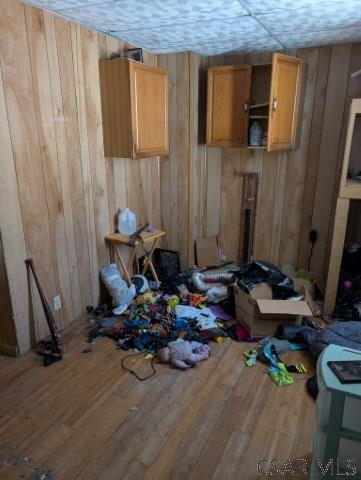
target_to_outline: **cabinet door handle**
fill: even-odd
[[[272,106],[272,110],[275,111],[276,111],[278,103],[277,100],[277,98],[274,98],[273,101]]]
[[[248,110],[248,102],[246,102],[244,106],[244,111],[247,112]]]

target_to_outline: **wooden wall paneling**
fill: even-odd
[[[189,59],[190,91],[189,90],[190,100],[190,167],[191,171],[190,194],[190,206],[189,219],[190,223],[189,227],[190,235],[188,249],[188,264],[194,264],[194,240],[205,237],[206,215],[206,203],[207,173],[205,137],[206,100],[206,77],[207,59],[196,54],[190,52]]]
[[[112,215],[116,214],[115,222],[115,226],[117,226],[117,218],[119,211],[127,207],[126,184],[125,159],[121,158],[106,159],[108,190],[108,196],[110,200],[113,194],[113,188],[114,192],[115,212],[110,209],[110,221],[112,221]],[[107,51],[107,57],[109,58],[112,53],[122,53],[126,47],[125,43],[108,36],[106,37]],[[113,176],[114,187],[108,184],[112,181],[110,176]]]
[[[109,214],[110,228],[110,232],[114,233],[117,223],[117,214],[119,206],[117,204],[116,195],[116,191],[114,169],[114,164],[117,162],[112,158],[105,158],[106,177],[107,181],[108,201]],[[110,58],[113,53],[118,55],[121,51],[119,42],[115,37],[105,36],[105,50],[100,52],[101,54],[101,58]]]
[[[144,202],[144,198],[140,183],[140,166],[138,161],[133,160],[129,159],[125,159],[125,167],[126,189],[127,207],[134,211],[137,217],[138,224],[142,223],[144,219],[144,212],[142,212],[142,206]]]
[[[54,23],[54,16],[44,10],[43,12],[46,46],[49,69],[49,77],[51,89],[53,122],[53,126],[55,134],[58,164],[63,209],[67,251],[67,264],[69,275],[74,319],[79,318],[83,311],[80,287],[80,283],[74,221],[71,200],[72,196],[69,176],[67,143],[65,127],[63,103],[60,78],[58,56]]]
[[[220,186],[221,178],[222,153],[220,147],[207,148],[207,156],[206,160],[207,164],[207,175],[206,182],[207,180],[206,193],[206,216],[205,237],[214,237],[219,235],[220,227],[220,213],[221,195],[220,197],[221,190]]]
[[[190,148],[189,141],[190,135],[189,112],[189,96],[190,92],[189,87],[189,52],[177,54],[176,62],[177,66],[175,79],[176,83],[176,110],[177,120],[174,134],[176,135],[176,152],[173,152],[173,161],[177,162],[176,175],[171,181],[176,183],[176,190],[178,208],[176,218],[172,217],[173,227],[176,225],[176,241],[180,252],[181,262],[183,266],[188,265],[189,258],[188,257],[189,251],[188,247],[189,235],[188,229],[189,225],[190,178],[190,170],[189,166],[190,160]]]
[[[272,255],[272,241],[273,219],[273,214],[276,190],[276,176],[278,161],[278,155],[274,152],[264,153],[262,174],[258,192],[258,201],[256,221],[255,242],[255,258],[266,261],[271,261]]]
[[[70,23],[71,33],[71,45],[70,49],[73,55],[73,65],[74,71],[76,100],[79,131],[80,152],[82,179],[83,184],[82,188],[85,213],[86,227],[86,240],[88,246],[91,280],[91,304],[96,304],[99,297],[99,281],[95,217],[93,199],[93,191],[91,175],[90,158],[88,135],[85,86],[86,81],[82,64],[81,37],[81,30],[79,25]]]
[[[0,216],[2,224],[6,229],[3,240],[20,350],[25,351],[30,347],[31,327],[36,327],[34,338],[43,338],[48,332],[37,292],[28,297],[28,284],[23,260],[29,255],[33,257],[50,303],[53,296],[60,292],[63,298],[62,325],[66,326],[75,318],[79,317],[87,305],[97,303],[99,298],[99,266],[108,261],[109,255],[103,236],[114,229],[113,219],[118,208],[128,206],[135,210],[141,223],[146,219],[156,226],[160,225],[160,182],[159,159],[145,159],[140,163],[122,159],[104,159],[100,105],[98,66],[99,58],[127,47],[124,43],[84,29],[77,25],[39,9],[8,0],[1,0],[0,64],[2,69],[0,105],[2,122],[1,139],[2,156],[7,162],[2,172]],[[155,64],[158,58],[145,51],[145,62]],[[35,310],[35,324],[28,314]],[[59,313],[54,314],[60,320]]]
[[[241,160],[240,149],[236,148],[225,148],[223,151],[221,174],[221,197],[220,220],[220,233],[219,238],[222,251],[228,261],[237,260],[239,245],[239,233],[241,209],[242,181],[240,176],[241,168]]]
[[[285,201],[285,206],[283,217],[281,236],[280,265],[289,264],[296,266],[298,253],[298,248],[300,232],[302,227],[301,222],[305,176],[307,164],[307,153],[310,137],[312,116],[317,74],[317,69],[319,53],[319,49],[303,49],[296,55],[304,61],[304,67],[303,90],[300,105],[299,135],[298,149],[290,151],[287,166],[284,203]]]
[[[218,236],[220,231],[220,219],[221,197],[221,178],[222,156],[222,148],[217,147],[206,148],[207,175],[206,198],[206,216],[205,237],[211,237]],[[208,66],[224,65],[224,56],[208,57]]]
[[[171,224],[171,211],[172,207],[171,200],[171,182],[170,155],[168,155],[160,158],[160,175],[161,219],[161,228],[166,231],[166,236],[162,238],[161,244],[163,248],[170,248],[172,235]],[[158,55],[158,66],[168,70],[168,88],[169,110],[169,132],[170,154],[174,149],[173,120],[173,104],[170,100],[175,98],[174,93],[174,86],[173,71],[175,67],[174,62],[172,63],[169,55]]]
[[[106,159],[108,165],[113,164],[114,182],[114,189],[116,208],[115,228],[117,229],[118,219],[118,215],[120,211],[128,207],[135,211],[139,228],[142,221],[140,217],[141,205],[140,198],[137,198],[136,194],[140,191],[139,174],[139,165],[133,164],[134,161],[129,159],[116,157],[118,158]],[[125,42],[117,40],[117,48],[110,37],[107,36],[107,56],[110,57],[112,51],[123,53],[128,46]],[[126,247],[121,247],[123,258],[127,261],[129,257],[129,249]],[[109,187],[109,180],[108,182],[108,189]]]
[[[54,124],[54,113],[52,101],[51,81],[50,77],[46,42],[45,37],[43,10],[29,6],[25,6],[25,15],[31,67],[34,89],[36,124],[38,128],[45,193],[48,209],[51,249],[57,293],[60,293],[62,300],[62,307],[59,312],[62,327],[67,327],[74,318],[73,302],[72,298],[69,271],[67,244],[64,215],[64,211],[59,170],[57,145]]]
[[[34,96],[34,87],[32,78],[23,4],[7,0],[3,0],[1,4],[0,19],[0,53],[8,114],[18,182],[21,187],[19,191],[25,234],[29,255],[32,256],[46,295],[49,300],[57,293],[57,289],[52,259],[53,252],[51,243],[48,207],[44,187],[44,179],[37,126],[37,120]],[[48,329],[38,296],[34,294],[35,327],[37,338],[41,338],[48,334]],[[60,321],[59,312],[53,312],[56,320]]]
[[[94,214],[96,238],[98,262],[98,267],[102,266],[109,262],[109,253],[104,238],[109,232],[111,228],[109,216],[107,186],[103,142],[100,96],[99,66],[99,57],[104,56],[105,42],[104,44],[105,36],[81,27],[80,33],[83,75],[84,75],[86,115],[89,147],[89,154],[91,178],[93,195]]]
[[[75,72],[77,72],[77,58],[73,49],[70,23],[58,17],[46,13],[45,18],[48,52],[53,62],[58,62],[51,70],[52,76],[53,99],[56,100],[57,112],[59,120],[56,124],[57,135],[63,135],[65,130],[65,142],[63,137],[58,137],[58,147],[60,168],[64,198],[64,210],[67,202],[64,197],[70,198],[72,219],[76,250],[77,270],[78,268],[82,312],[88,304],[93,304],[93,292],[90,255],[92,243],[95,239],[87,227],[86,202],[88,198],[88,192],[83,184],[84,169],[82,164],[87,156],[87,143],[80,141],[80,119],[81,108],[78,84],[75,80]],[[66,213],[67,222],[71,221],[70,213]],[[59,148],[65,148],[65,159]],[[60,87],[61,100],[58,94]]]
[[[270,238],[271,240],[271,251],[270,262],[278,266],[279,264],[280,247],[282,223],[284,207],[284,203],[285,187],[288,156],[288,152],[278,152],[277,157],[276,166],[275,195],[273,207],[272,222],[272,230]]]
[[[179,250],[182,267],[186,267],[188,263],[189,219],[189,163],[190,155],[189,140],[190,136],[189,129],[189,53],[168,54],[166,59],[160,58],[161,63],[167,62],[169,79],[169,127],[170,137],[168,161],[161,160],[161,179],[169,178],[169,199],[162,197],[162,219],[169,224],[163,226],[167,228],[168,248]],[[162,195],[168,196],[168,188],[164,189],[162,184]]]
[[[324,278],[325,260],[325,253],[327,245],[332,208],[333,193],[335,174],[337,168],[338,152],[341,135],[343,116],[348,80],[348,75],[340,75],[340,72],[348,72],[349,68],[351,53],[351,45],[346,45],[334,46],[332,49],[324,115],[318,167],[318,176],[316,185],[315,200],[313,213],[312,228],[318,230],[318,237],[311,262],[311,269],[321,280],[321,285]]]
[[[219,240],[222,254],[229,260],[238,260],[239,256],[241,213],[243,190],[243,181],[241,175],[242,172],[252,171],[253,165],[253,157],[248,155],[247,150],[239,148],[222,148],[221,182],[220,217],[220,229]],[[245,55],[224,56],[225,65],[236,65],[245,63]]]
[[[139,160],[140,188],[142,195],[141,212],[140,216],[142,225],[149,222],[151,226],[160,229],[161,223],[159,212],[160,212],[160,192],[159,169],[160,168],[159,161],[159,157],[151,157],[149,158],[144,158]]]
[[[311,229],[314,201],[317,181],[318,161],[320,149],[322,129],[328,77],[331,53],[331,47],[324,47],[319,49],[319,54],[317,74],[315,93],[314,97],[310,136],[307,155],[307,161],[301,220],[301,228],[299,240],[299,248],[297,264],[299,268],[307,268],[310,244],[309,241],[309,234]]]
[[[260,201],[262,189],[262,184],[263,174],[265,163],[266,152],[259,150],[254,151],[254,155],[253,172],[258,174],[258,182],[259,180],[256,202],[255,218],[254,223],[253,243],[252,256],[254,258],[258,258],[258,248],[257,241],[260,236],[259,232],[263,229],[263,225],[258,220],[262,213],[265,209],[265,207]]]
[[[6,268],[16,331],[17,343],[20,353],[27,351],[30,347],[31,339],[28,319],[29,313],[29,297],[23,293],[27,291],[26,272],[24,266],[24,260],[27,255],[19,195],[12,144],[3,84],[1,63],[0,65],[0,142],[1,160],[0,203],[0,216],[2,251]]]
[[[2,242],[0,237],[0,308],[1,314],[0,337],[0,353],[2,353],[13,356],[17,356],[18,352],[17,339],[10,297],[5,261]]]

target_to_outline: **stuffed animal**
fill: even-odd
[[[193,367],[199,362],[208,358],[210,354],[210,349],[208,346],[195,341],[190,341],[180,339],[168,343],[168,345],[159,350],[158,355],[160,361],[164,363],[171,363],[176,367],[183,370]]]

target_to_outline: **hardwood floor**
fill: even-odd
[[[174,479],[246,479],[265,478],[257,474],[257,462],[263,458],[294,459],[303,458],[311,452],[311,438],[314,425],[314,403],[306,393],[305,380],[309,375],[295,375],[296,384],[282,388],[277,387],[269,378],[264,365],[258,364],[252,368],[244,367],[242,354],[250,345],[227,340],[220,344],[212,344],[212,354],[209,360],[186,372],[172,369],[167,365],[156,365],[157,376],[141,383],[132,375],[122,370],[120,361],[125,352],[116,350],[113,340],[103,339],[92,347],[92,353],[81,353],[85,345],[86,334],[84,330],[70,337],[64,360],[47,368],[41,365],[39,357],[32,353],[17,360],[0,361],[0,479],[104,480],[137,479],[157,480]],[[312,370],[313,361],[307,352],[293,352],[284,356],[287,362],[301,360]],[[149,373],[149,364],[142,357],[128,361],[139,374]]]

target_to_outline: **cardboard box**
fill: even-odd
[[[196,245],[196,251],[197,263],[198,267],[208,267],[217,266],[221,264],[220,260],[218,243],[216,238],[204,238],[202,239],[197,239],[195,243]]]
[[[251,337],[260,337],[273,336],[278,326],[284,324],[300,324],[303,316],[314,316],[316,309],[309,291],[304,287],[301,288],[299,293],[304,296],[304,300],[300,301],[282,300],[276,300],[272,299],[272,291],[270,286],[266,283],[260,283],[249,294],[237,285],[234,286],[236,317],[237,320],[244,325]]]

